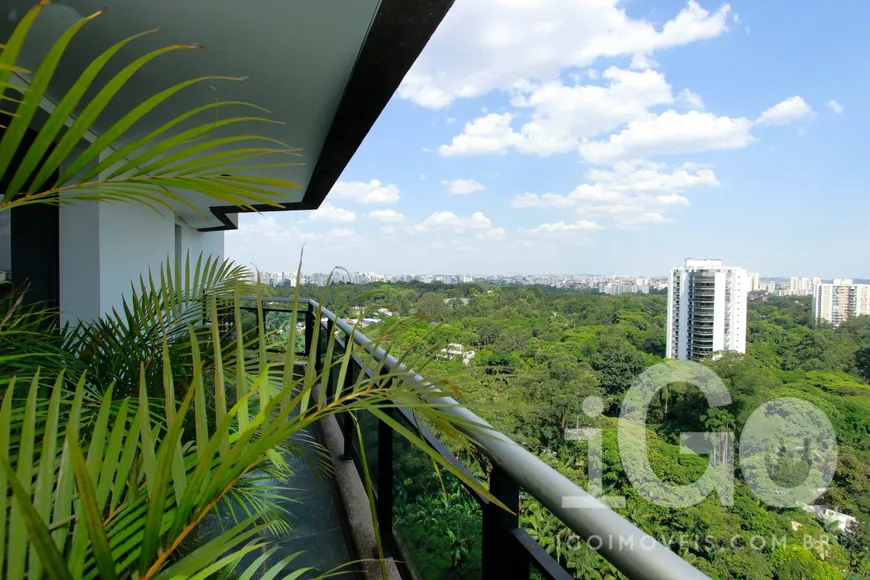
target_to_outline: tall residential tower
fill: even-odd
[[[683,267],[677,267],[672,270],[669,278],[667,353],[667,358],[698,360],[706,358],[719,351],[730,351],[745,352],[747,296],[749,277],[744,268],[723,266],[721,260],[687,258]]]
[[[816,323],[824,321],[836,326],[851,317],[866,315],[870,315],[870,284],[856,284],[850,279],[834,279],[832,283],[823,283],[819,282],[814,285],[812,307]]]

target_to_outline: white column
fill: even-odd
[[[201,254],[204,262],[210,255],[222,261],[224,254],[224,231],[210,232],[201,232],[186,225],[180,223],[179,230],[181,236],[180,245],[180,256],[182,263],[189,251],[191,265],[195,264]]]
[[[146,279],[151,271],[158,285],[160,268],[175,256],[175,215],[162,215],[154,210],[136,203],[99,203],[100,221],[99,235],[100,253],[100,313],[110,312],[114,308],[121,309],[124,297],[130,297],[133,283],[138,289],[140,276]]]
[[[61,324],[74,323],[80,320],[93,320],[101,315],[100,294],[100,276],[99,241],[100,229],[98,203],[90,201],[78,202],[73,205],[62,205],[59,210],[59,262]]]
[[[62,323],[96,319],[114,308],[120,311],[124,297],[130,297],[133,283],[138,286],[140,275],[147,278],[150,269],[159,284],[159,270],[167,260],[174,258],[175,230],[174,216],[163,215],[147,207],[132,203],[115,203],[86,201],[62,206],[60,212],[60,302]]]

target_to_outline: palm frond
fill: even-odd
[[[140,278],[139,284],[132,286],[129,299],[125,299],[121,308],[96,321],[80,322],[69,330],[65,338],[64,350],[73,354],[88,372],[91,383],[97,391],[104,392],[114,382],[126,397],[135,393],[138,387],[140,364],[144,364],[146,378],[151,396],[163,395],[164,348],[173,364],[176,379],[192,376],[192,342],[194,338],[205,341],[211,336],[211,313],[206,310],[209,297],[228,297],[246,279],[246,270],[230,261],[221,260],[211,256],[198,256],[194,262],[188,254],[183,265],[168,261],[163,264],[159,272]],[[212,356],[206,358],[209,367]]]
[[[19,292],[11,292],[0,298],[0,387],[5,386],[13,375],[28,381],[39,368],[50,373],[68,369],[75,376],[80,367],[75,359],[63,347],[63,335],[57,328],[57,312],[39,304],[27,306],[24,301],[27,290]]]
[[[10,580],[47,574],[60,578],[126,577],[137,574],[139,578],[200,577],[234,567],[243,556],[289,528],[287,514],[277,505],[285,484],[292,487],[293,472],[283,457],[289,452],[320,465],[328,465],[326,451],[306,440],[308,428],[325,417],[341,413],[370,412],[432,458],[438,469],[446,470],[486,497],[490,495],[480,484],[430,448],[416,430],[394,420],[388,410],[398,406],[412,409],[421,419],[462,444],[462,430],[484,429],[458,420],[442,411],[437,384],[412,382],[405,371],[372,363],[347,382],[343,378],[380,340],[358,346],[350,336],[340,348],[335,333],[325,338],[329,354],[319,365],[314,348],[307,358],[304,373],[297,373],[295,342],[292,331],[279,369],[264,358],[263,314],[252,337],[240,327],[239,286],[244,273],[232,264],[201,259],[194,265],[166,264],[158,274],[143,278],[123,310],[90,327],[78,326],[67,343],[90,368],[73,384],[62,372],[50,381],[35,371],[28,387],[10,379],[0,409],[0,502],[12,497],[11,508],[0,509],[0,531],[7,540],[0,568]],[[229,511],[231,521],[204,543],[193,542],[204,519],[218,510]],[[314,398],[313,389],[335,373],[340,378],[334,396]],[[220,322],[227,313],[236,317],[235,337]],[[98,358],[127,355],[127,363],[94,363]],[[267,562],[276,574],[293,561]],[[300,311],[298,295],[293,311]]]
[[[80,200],[132,201],[172,209],[182,205],[202,212],[188,201],[187,193],[202,194],[221,204],[251,208],[254,204],[279,205],[298,185],[287,180],[255,174],[260,168],[293,166],[301,151],[279,141],[254,134],[219,136],[219,128],[231,126],[282,123],[261,115],[269,112],[245,102],[221,101],[204,104],[179,115],[138,139],[130,138],[129,129],[142,122],[158,106],[189,87],[204,82],[240,82],[245,79],[221,76],[209,76],[185,80],[139,102],[103,133],[94,131],[95,124],[108,105],[142,67],[166,54],[203,48],[194,44],[169,45],[147,53],[132,61],[105,82],[100,82],[108,65],[122,48],[158,30],[145,31],[114,44],[92,61],[64,95],[52,95],[58,103],[16,168],[11,165],[71,42],[81,34],[86,34],[88,23],[102,14],[101,10],[76,22],[57,39],[33,73],[24,70],[17,64],[21,48],[46,2],[41,2],[23,17],[0,52],[0,94],[11,88],[13,75],[26,83],[20,99],[5,99],[15,104],[10,113],[11,119],[0,141],[0,177],[9,184],[0,194],[0,210],[35,203],[65,203]],[[72,154],[86,134],[100,133],[77,157]],[[218,116],[218,112],[242,107],[261,114]],[[175,130],[190,119],[197,124],[179,133]],[[60,178],[55,182],[49,182],[56,171]],[[95,95],[85,103],[85,95]],[[215,117],[202,118],[212,112]]]

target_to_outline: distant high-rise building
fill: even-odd
[[[759,291],[761,289],[760,284],[760,274],[757,272],[748,273],[748,291],[751,292]]]
[[[667,343],[667,358],[700,360],[720,351],[730,351],[745,352],[747,293],[749,282],[747,273],[743,268],[723,266],[720,259],[694,259],[688,258],[683,267],[674,268],[671,272],[669,282]]]
[[[819,283],[814,286],[812,306],[816,322],[825,321],[835,326],[851,317],[863,315],[870,315],[870,284],[854,284],[852,279],[834,279],[832,283]]]
[[[814,279],[803,277],[804,278],[793,277],[790,279],[789,294],[803,296],[812,294],[814,289]]]

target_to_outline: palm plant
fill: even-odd
[[[209,297],[215,297],[224,311],[224,304],[247,279],[247,273],[243,267],[209,256],[204,259],[201,255],[194,262],[188,254],[183,264],[166,261],[158,273],[141,278],[137,287],[133,286],[129,301],[125,301],[120,312],[116,309],[99,320],[80,322],[66,332],[64,338],[64,350],[73,354],[87,370],[90,382],[102,393],[114,383],[116,396],[121,388],[124,396],[136,395],[139,385],[139,363],[145,366],[146,384],[152,396],[162,392],[163,356],[164,341],[175,377],[190,377],[191,343],[189,328],[193,327],[197,340],[211,341],[211,331],[203,316]],[[206,370],[210,359],[205,359]]]
[[[254,203],[279,205],[279,200],[298,185],[287,180],[259,175],[245,175],[244,171],[297,165],[287,161],[270,161],[276,155],[283,159],[300,155],[300,151],[274,139],[253,135],[216,136],[217,129],[238,124],[281,123],[263,116],[266,110],[245,102],[217,101],[186,111],[137,140],[129,136],[130,129],[149,115],[153,110],[188,87],[205,82],[237,82],[245,79],[216,76],[201,77],[178,83],[146,99],[134,107],[77,155],[73,151],[114,98],[140,68],[168,53],[196,49],[198,45],[171,45],[152,51],[131,62],[101,86],[94,82],[119,51],[142,36],[159,32],[154,29],[119,41],[96,58],[62,97],[25,153],[25,138],[61,60],[71,41],[102,10],[80,20],[59,37],[35,71],[26,71],[16,64],[29,31],[48,1],[44,0],[25,14],[0,52],[0,91],[5,102],[12,103],[11,118],[0,140],[0,182],[8,185],[0,194],[0,210],[35,203],[62,203],[86,200],[127,202],[134,201],[158,208],[189,207],[201,213],[188,199],[190,192],[204,195],[223,204],[251,208]],[[252,110],[254,114],[229,116],[217,114],[232,107]],[[89,101],[83,102],[86,94],[95,93]]]
[[[338,390],[332,397],[314,401],[310,393],[320,379],[294,375],[296,356],[289,347],[277,382],[271,364],[260,360],[262,371],[249,374],[244,363],[236,366],[235,373],[228,373],[221,362],[221,341],[212,341],[214,364],[211,380],[207,380],[199,341],[190,327],[193,376],[183,390],[175,382],[168,350],[164,345],[162,414],[166,428],[151,421],[155,400],[151,399],[143,362],[141,366],[137,399],[115,399],[112,387],[103,394],[95,420],[90,424],[82,422],[82,403],[90,395],[87,374],[80,376],[73,390],[66,389],[63,373],[48,384],[37,372],[30,383],[25,400],[17,399],[14,381],[7,389],[0,410],[0,449],[7,449],[12,434],[20,433],[20,445],[13,456],[0,454],[0,491],[11,487],[14,505],[0,505],[0,530],[7,531],[5,573],[6,578],[38,577],[43,571],[55,578],[102,577],[203,577],[236,564],[245,554],[264,545],[257,533],[271,523],[266,513],[255,513],[201,546],[185,551],[185,541],[195,532],[197,524],[249,474],[268,463],[275,449],[316,421],[335,413],[364,410],[382,415],[381,409],[398,404],[413,408],[422,416],[440,423],[446,417],[430,399],[438,394],[434,387],[405,384],[403,376],[390,371],[361,376],[352,386]],[[347,369],[352,356],[362,354],[363,347],[350,348],[322,371]],[[440,466],[482,491],[479,485],[432,452]],[[214,389],[214,421],[210,420],[206,399],[208,386]],[[407,430],[401,432],[417,447],[428,450],[426,443]],[[195,425],[192,440],[183,440],[188,415]],[[234,383],[238,394],[234,403],[228,407],[228,387]],[[209,322],[213,335],[219,332],[217,316]],[[265,334],[260,334],[259,348],[265,349]],[[180,403],[175,393],[185,393]],[[218,311],[212,299],[212,315]],[[37,411],[47,402],[47,410]]]
[[[354,356],[363,356],[365,345],[335,350],[335,335],[327,337],[327,356],[319,373],[313,353],[303,362],[295,354],[296,330],[292,323],[282,360],[270,360],[260,302],[256,333],[243,333],[239,308],[241,270],[219,261],[167,265],[156,277],[143,278],[121,310],[97,322],[54,331],[41,330],[46,311],[23,311],[16,296],[0,319],[0,344],[14,346],[0,352],[0,570],[2,578],[201,578],[230,575],[245,555],[266,545],[261,531],[276,524],[268,493],[250,496],[260,473],[273,468],[291,477],[280,450],[294,451],[294,436],[326,416],[365,410],[380,418],[447,470],[484,495],[488,492],[436,453],[412,431],[396,423],[384,409],[404,405],[449,436],[460,437],[453,418],[439,409],[434,384],[412,384],[403,374],[377,366],[346,384],[343,380]],[[43,0],[23,17],[0,52],[0,98],[13,106],[0,142],[0,212],[32,203],[67,203],[88,200],[142,203],[163,211],[187,204],[185,193],[202,194],[226,204],[249,207],[256,203],[276,204],[286,190],[297,186],[285,180],[238,173],[289,164],[262,162],[264,156],[298,156],[297,149],[259,136],[214,137],[213,131],[232,124],[274,122],[260,115],[217,117],[223,107],[255,107],[246,103],[214,102],[186,112],[139,139],[127,138],[128,130],[164,101],[196,83],[233,78],[205,77],[185,81],[140,102],[75,157],[74,148],[133,74],[147,63],[168,52],[198,48],[192,45],[168,46],[139,57],[100,87],[94,83],[109,60],[141,34],[121,41],[96,58],[61,99],[31,143],[24,139],[68,44],[99,12],[80,20],[60,36],[33,74],[18,67],[18,57],[32,24],[47,2]],[[201,521],[230,498],[245,503],[247,515],[205,541],[195,541]],[[340,386],[330,397],[313,397],[315,386],[330,372],[338,373]],[[235,332],[228,338],[220,321],[227,310],[235,314]],[[272,565],[273,576],[293,566],[291,556]],[[212,112],[215,117],[178,133],[180,126]],[[247,577],[270,557],[267,551],[244,573]],[[304,374],[296,373],[297,362],[306,363]]]

